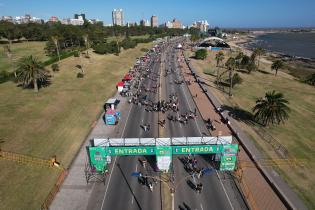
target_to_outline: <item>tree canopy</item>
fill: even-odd
[[[271,124],[277,124],[284,123],[286,119],[287,120],[289,116],[288,113],[290,110],[288,106],[289,102],[285,99],[283,94],[274,90],[266,93],[264,98],[260,98],[256,101],[256,105],[253,107],[254,117],[257,121],[262,123],[265,126]]]

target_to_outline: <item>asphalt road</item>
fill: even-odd
[[[141,171],[143,175],[154,176],[158,176],[158,173],[154,171],[155,165],[155,156],[142,157],[132,156],[130,157],[117,157],[113,158],[109,174],[106,181],[105,186],[100,184],[94,187],[93,196],[93,201],[89,202],[88,209],[133,210],[139,209],[148,210],[158,210],[162,209],[160,183],[158,182],[154,184],[152,193],[148,187],[139,183],[138,178],[130,176],[132,172]],[[184,169],[183,165],[179,159],[181,156],[173,156],[173,169],[175,180],[177,185],[175,193],[175,209],[199,209],[203,210],[210,209],[246,209],[244,202],[236,189],[224,183],[217,172],[202,177],[198,182],[202,182],[204,187],[202,193],[196,193],[187,183],[187,179],[194,180],[187,177],[188,173]],[[130,103],[130,109],[122,136],[117,137],[158,137],[160,132],[166,137],[199,136],[208,134],[199,112],[197,118],[189,120],[188,124],[182,124],[178,122],[172,122],[167,120],[167,114],[178,115],[178,113],[168,112],[164,114],[160,113],[146,111],[144,107]],[[141,93],[146,96],[151,100],[156,102],[159,98],[159,94],[162,99],[168,99],[170,94],[177,94],[179,101],[179,114],[184,114],[189,111],[194,111],[195,107],[193,100],[185,84],[175,84],[174,80],[180,80],[182,77],[178,68],[176,55],[175,44],[170,45],[172,46],[167,47],[164,53],[165,60],[163,60],[165,68],[160,73],[160,62],[152,62],[149,67],[150,71],[150,77],[145,79],[142,83],[145,87],[151,88],[158,83],[150,79],[156,75],[161,75],[161,93]],[[196,156],[199,167],[210,167],[211,164],[209,156]],[[161,118],[166,120],[165,128],[159,127],[158,123],[159,113]],[[149,164],[144,168],[140,163],[139,158],[147,158]],[[150,124],[151,128],[149,131],[145,131],[139,126],[144,124]],[[165,69],[173,71],[165,77]],[[148,182],[153,182],[149,178]]]

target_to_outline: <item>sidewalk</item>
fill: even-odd
[[[119,126],[109,126],[105,125],[102,118],[103,114],[102,114],[98,121],[93,124],[93,128],[91,132],[85,141],[78,154],[75,158],[69,170],[69,173],[52,203],[49,209],[52,210],[56,209],[57,210],[63,209],[72,210],[83,210],[87,209],[90,201],[94,195],[94,188],[98,186],[104,186],[101,184],[95,185],[95,182],[87,184],[84,173],[85,168],[85,164],[88,160],[88,158],[85,146],[88,146],[90,143],[90,139],[96,138],[113,137],[117,137],[123,128],[126,122],[123,120],[119,121]],[[117,98],[120,102],[117,110],[121,112],[122,118],[125,119],[128,112],[129,108],[126,98],[121,97],[118,93],[112,98]]]
[[[216,110],[220,105],[219,101],[210,93],[205,85],[201,85],[195,82],[195,78],[192,73],[194,73],[193,68],[186,63],[182,56],[182,67],[183,75],[186,81],[191,81],[191,85],[188,85],[190,92],[195,95],[194,100],[204,120],[211,119],[217,130],[211,132],[212,135],[228,135],[237,134],[238,138],[242,140],[240,143],[240,151],[237,158],[242,161],[252,161],[244,149],[243,143],[250,152],[256,160],[260,158],[260,153],[251,142],[249,142],[248,138],[236,125],[236,121],[229,116],[230,125],[223,123],[221,119],[225,119],[229,115],[226,112],[219,114]],[[252,168],[243,168],[242,178],[240,183],[243,193],[252,209],[261,209],[265,210],[282,209],[287,209],[287,208],[266,180],[258,168],[254,167]],[[300,205],[295,204],[293,208],[302,209]],[[293,195],[291,200],[295,200]],[[275,179],[271,179],[273,184],[274,180]],[[245,143],[242,139],[246,139]]]

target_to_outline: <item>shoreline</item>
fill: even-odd
[[[240,41],[234,43],[240,48],[248,50],[252,52],[255,47],[256,46],[250,46],[248,45],[254,43],[254,40],[259,36],[272,33],[278,33],[276,32],[268,32],[264,31],[260,33],[250,34],[252,35],[246,35],[246,38],[242,37]],[[315,57],[306,57],[290,55],[282,52],[271,50],[266,49],[264,48],[266,52],[266,56],[267,55],[285,60],[293,60],[306,61],[311,61],[315,62]],[[292,32],[281,32],[284,33],[294,33]],[[315,35],[315,32],[308,32],[310,33],[314,33]]]
[[[283,61],[287,67],[286,69],[283,69],[283,71],[297,78],[304,79],[308,76],[314,73],[315,73],[315,59],[311,58],[296,57],[280,53],[279,52],[269,51],[266,50],[266,54],[260,58],[261,62],[263,62],[267,64],[272,64],[273,60],[279,59]],[[245,54],[249,56],[253,53],[253,48],[247,47],[246,44],[251,42],[259,35],[257,34],[253,35],[245,35],[241,36],[236,40],[230,40],[226,42],[231,46],[231,49],[239,49]]]

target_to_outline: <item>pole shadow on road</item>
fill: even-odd
[[[183,207],[180,205],[178,206],[179,210],[191,210],[191,209],[184,201],[183,204],[184,207]]]
[[[125,174],[120,166],[119,162],[118,164],[117,162],[117,167],[118,167],[125,181],[128,186],[128,187],[134,198],[136,202],[139,209],[142,210],[141,206],[138,200],[131,187],[125,175]]]

